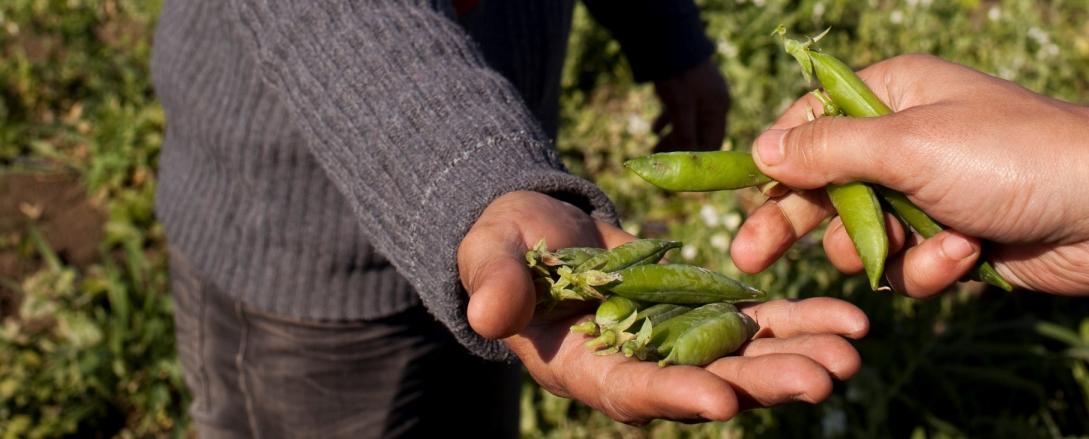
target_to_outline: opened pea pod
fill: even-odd
[[[622,352],[629,357],[662,360],[661,364],[704,364],[734,351],[755,332],[754,324],[727,302],[762,300],[766,293],[747,284],[701,267],[682,264],[659,264],[668,251],[681,246],[680,242],[646,239],[633,241],[609,250],[567,249],[549,250],[543,241],[526,253],[527,264],[541,280],[548,282],[551,292],[545,299],[554,303],[564,300],[600,300],[593,318],[572,325],[570,331],[588,336],[585,346],[599,356]],[[651,345],[655,331],[672,334]],[[667,343],[671,348],[659,348],[660,343]]]

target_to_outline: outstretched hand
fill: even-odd
[[[888,222],[893,253],[903,246],[909,249],[890,257],[886,273],[895,290],[920,298],[938,293],[965,275],[981,255],[980,237],[996,243],[987,253],[1001,275],[1018,287],[1061,294],[1089,294],[1089,199],[1082,192],[1089,166],[1089,110],[1032,93],[1013,83],[926,55],[908,55],[887,60],[860,71],[859,75],[896,113],[879,118],[820,118],[810,123],[806,113],[821,114],[821,104],[809,95],[799,100],[754,144],[754,156],[761,171],[792,188],[815,189],[831,183],[862,181],[880,184],[902,192],[927,213],[951,229],[924,240],[906,235],[897,221]],[[735,238],[731,250],[735,265],[747,272],[760,272],[783,254],[790,245],[834,213],[822,191],[796,192],[771,201],[751,214]],[[841,223],[835,218],[825,233],[824,246],[829,260],[843,272],[859,272],[863,266]]]
[[[458,263],[463,283],[470,296],[468,318],[475,331],[488,338],[502,338],[541,386],[554,394],[577,399],[622,422],[641,423],[657,418],[692,421],[730,419],[743,409],[799,401],[818,403],[830,394],[833,380],[850,378],[860,367],[859,355],[844,337],[860,339],[868,330],[868,319],[857,307],[838,299],[818,298],[799,301],[774,301],[741,307],[763,328],[736,356],[721,359],[705,367],[671,366],[662,369],[652,362],[643,362],[620,355],[597,356],[584,347],[585,337],[568,332],[569,326],[593,313],[593,304],[553,310],[550,314],[535,308],[537,293],[529,271],[525,266],[524,253],[543,237],[551,247],[588,246],[614,247],[635,238],[607,223],[597,222],[575,207],[543,194],[516,191],[498,198],[485,210],[459,247]]]

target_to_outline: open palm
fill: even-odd
[[[487,208],[459,248],[459,268],[470,299],[468,318],[475,331],[488,338],[502,338],[541,386],[554,394],[577,399],[624,423],[641,423],[657,418],[680,420],[727,420],[746,408],[796,401],[819,402],[830,394],[833,379],[849,379],[860,367],[859,355],[844,337],[859,338],[868,330],[868,320],[857,307],[837,299],[820,298],[797,301],[773,301],[741,307],[762,327],[755,339],[742,348],[737,356],[724,358],[704,367],[680,366],[658,367],[656,363],[639,361],[619,355],[597,356],[584,347],[585,337],[568,332],[569,325],[588,317],[592,309],[564,307],[548,313],[535,311],[536,293],[529,270],[524,267],[524,251],[543,237],[554,247],[581,246],[614,247],[635,238],[619,229],[594,220],[575,207],[542,194],[517,191],[499,198]]]

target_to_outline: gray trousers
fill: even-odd
[[[519,366],[482,361],[468,353],[421,306],[377,321],[322,322],[279,316],[252,310],[194,274],[183,257],[173,255],[171,261],[177,344],[185,379],[193,398],[189,413],[196,431],[201,438],[349,437],[353,438],[458,436],[510,438],[517,436],[519,396],[522,374]]]

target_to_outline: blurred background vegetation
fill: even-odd
[[[187,436],[186,397],[174,351],[163,234],[151,210],[164,119],[150,85],[147,66],[152,32],[160,0],[5,0],[0,3],[0,339],[0,438]],[[938,299],[923,302],[868,290],[862,278],[841,276],[824,261],[817,234],[803,241],[764,274],[743,277],[728,259],[727,248],[747,209],[761,200],[753,193],[666,194],[636,180],[619,165],[624,159],[647,153],[656,140],[648,127],[658,108],[649,86],[634,83],[616,44],[579,9],[577,13],[564,80],[563,129],[557,143],[572,171],[598,182],[617,202],[629,231],[646,236],[670,236],[687,244],[676,257],[751,280],[780,297],[836,296],[863,306],[873,323],[870,335],[858,344],[865,366],[854,380],[838,384],[831,399],[818,406],[799,404],[748,412],[729,423],[688,425],[660,421],[639,428],[620,425],[578,404],[543,392],[527,381],[522,403],[524,437],[1064,437],[1089,435],[1089,301],[1021,293],[1008,294],[967,284]],[[743,149],[787,104],[807,90],[794,63],[783,54],[769,33],[779,22],[804,35],[834,27],[822,47],[858,67],[905,52],[932,53],[1017,82],[1037,92],[1084,104],[1089,103],[1089,2],[1016,0],[701,0],[708,32],[717,42],[716,59],[731,83],[734,100],[727,147]]]

